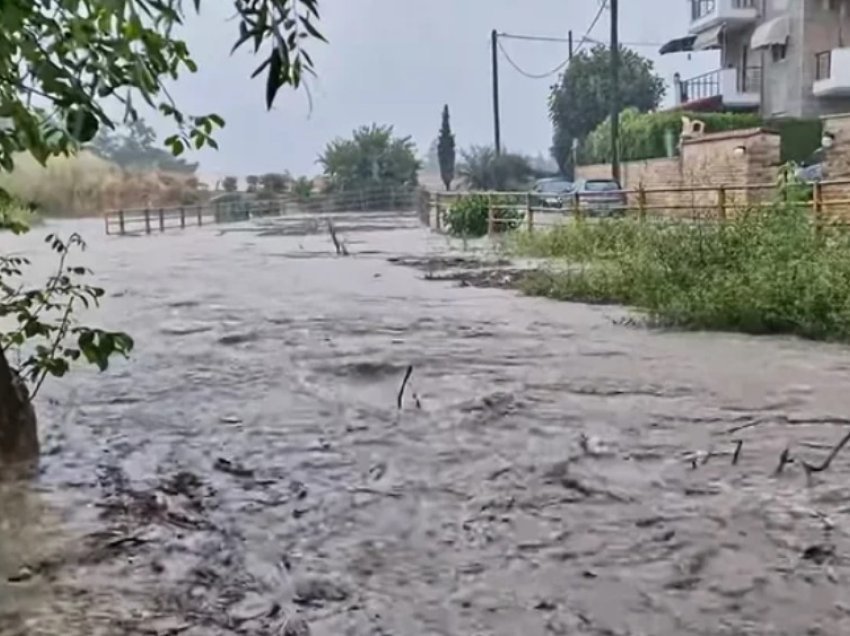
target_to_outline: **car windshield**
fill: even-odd
[[[537,192],[554,193],[570,192],[573,188],[573,184],[570,182],[562,180],[551,181],[539,182],[536,187]]]
[[[584,187],[585,190],[591,192],[607,192],[620,190],[619,184],[613,180],[590,180],[585,182]]]

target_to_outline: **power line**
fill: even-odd
[[[569,38],[565,38],[550,36],[536,36],[524,34],[516,34],[501,32],[497,35],[501,38],[525,41],[554,42],[557,43],[570,43]],[[631,42],[621,42],[622,46],[641,47],[661,47],[665,42],[633,41]],[[608,46],[608,42],[601,40],[585,36],[584,41],[594,44],[600,44]]]
[[[522,34],[512,34],[503,32],[499,32],[499,37],[507,39],[548,42],[554,42],[569,43],[570,39],[548,36],[537,36]]]
[[[511,57],[500,40],[498,42],[498,47],[508,62],[517,72],[526,77],[532,79],[542,79],[557,74],[568,65],[570,61],[569,57],[564,60],[551,70],[544,73],[531,73],[521,68]]]
[[[574,55],[578,54],[588,39],[591,33],[601,18],[608,4],[608,0],[602,0],[598,11],[584,35],[580,40],[574,53]]]

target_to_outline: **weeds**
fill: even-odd
[[[563,259],[573,264],[563,272],[530,276],[522,287],[526,293],[566,300],[628,304],[646,313],[652,324],[698,329],[733,330],[756,334],[787,333],[817,339],[850,341],[850,233],[841,228],[827,227],[816,232],[807,210],[791,205],[776,204],[767,208],[740,212],[728,223],[644,222],[632,219],[572,222],[550,231],[515,237],[512,247],[520,255]]]

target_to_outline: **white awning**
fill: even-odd
[[[786,14],[782,16],[772,19],[762,24],[756,28],[751,38],[750,44],[750,48],[754,50],[768,47],[776,45],[786,45],[790,35],[790,19]]]
[[[696,37],[693,44],[693,50],[698,51],[719,48],[721,47],[721,39],[724,28],[723,24],[699,33]]]

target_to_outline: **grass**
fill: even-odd
[[[30,210],[23,205],[15,204],[0,206],[0,230],[20,231],[40,224],[42,220],[39,214]]]
[[[573,265],[562,271],[529,276],[522,288],[528,294],[581,302],[604,302],[630,305],[644,312],[653,324],[693,329],[726,330],[757,334],[793,334],[813,339],[850,341],[850,231],[827,227],[816,233],[807,210],[779,204],[766,209],[741,211],[728,223],[641,222],[635,219],[574,222],[546,232],[518,235],[509,246],[517,255],[565,260]]]
[[[10,173],[0,173],[0,186],[22,201],[35,203],[45,216],[83,216],[96,215],[107,209],[190,204],[196,202],[199,195],[196,184],[191,184],[186,176],[152,172],[145,173],[124,171],[113,164],[87,151],[71,157],[52,157],[45,166],[41,166],[29,155],[23,154],[15,157],[15,169]]]

